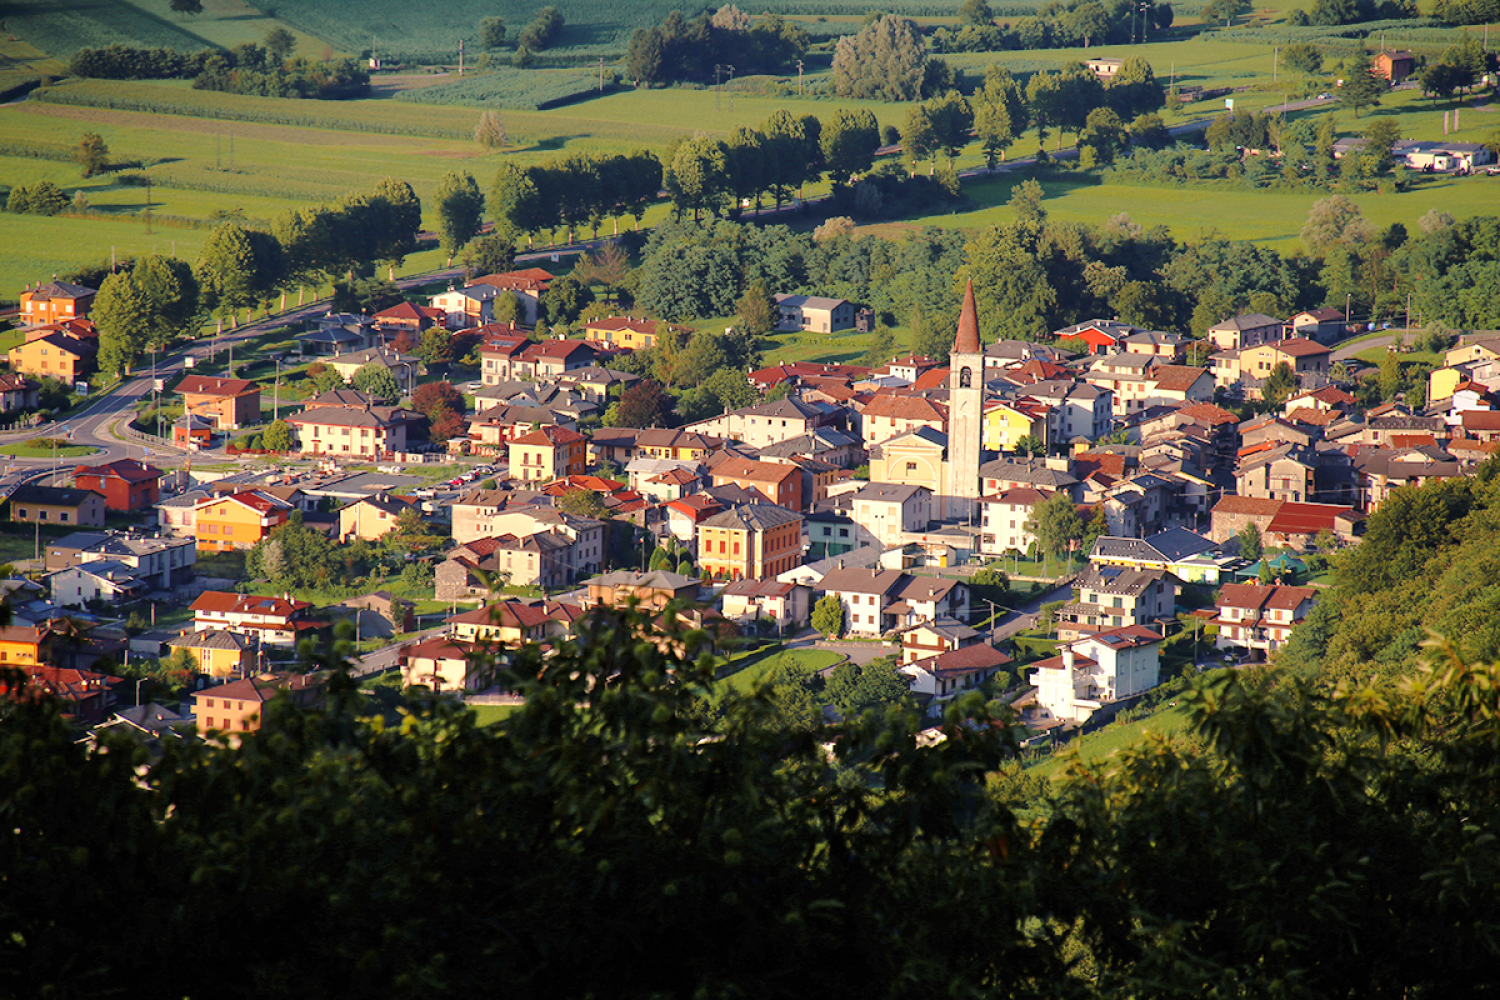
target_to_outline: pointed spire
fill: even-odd
[[[952,350],[952,354],[978,354],[982,352],[972,278],[967,284],[956,335]]]

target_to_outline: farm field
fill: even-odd
[[[86,4],[69,0],[29,0],[23,5],[6,5],[5,30],[53,56],[65,60],[80,48],[105,46],[115,43],[145,47],[168,47],[183,51],[194,51],[211,47],[211,43],[193,33],[187,26],[149,12],[124,0],[95,0]]]
[[[190,261],[195,259],[209,234],[208,230],[156,228],[155,233],[148,233],[143,223],[124,221],[62,217],[17,216],[5,215],[4,220],[6,239],[0,247],[0,298],[14,299],[28,282],[44,281],[84,264],[109,260],[112,247],[119,257],[172,252],[174,241],[178,257]]]
[[[325,41],[307,34],[240,0],[202,0],[203,13],[184,17],[171,11],[169,0],[122,0],[151,17],[168,21],[208,43],[226,49],[245,43],[261,44],[269,32],[278,27],[291,31],[298,43],[292,54],[313,60],[333,56],[342,56],[348,53],[334,51]]]

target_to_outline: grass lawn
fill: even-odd
[[[474,705],[470,707],[476,718],[477,724],[481,726],[488,726],[499,722],[518,710],[522,706],[516,705]]]
[[[39,446],[31,442],[24,442],[0,446],[0,454],[16,457],[39,458],[74,458],[92,454],[98,449],[81,445],[72,445],[55,449],[49,446]]]
[[[1396,355],[1399,363],[1403,367],[1415,364],[1426,364],[1435,367],[1442,367],[1444,363],[1444,355],[1433,352],[1410,351]],[[1390,352],[1386,347],[1375,347],[1356,353],[1355,358],[1378,366]]]
[[[1051,755],[1033,767],[1032,771],[1040,777],[1053,778],[1061,776],[1069,763],[1075,759],[1087,762],[1098,762],[1118,751],[1141,742],[1149,734],[1170,735],[1184,730],[1187,722],[1186,709],[1169,705],[1147,718],[1125,723],[1113,723],[1094,733],[1081,737],[1065,748]]]
[[[718,684],[720,698],[729,693],[748,694],[758,685],[768,679],[782,656],[789,656],[814,670],[821,670],[834,665],[844,659],[843,655],[829,650],[803,649],[784,652],[774,647],[768,652],[758,652],[747,655],[745,659],[753,661],[751,665],[722,679]]]

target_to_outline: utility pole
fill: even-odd
[[[1277,75],[1279,59],[1279,46],[1277,47],[1273,47],[1273,85],[1277,80]]]
[[[151,204],[151,191],[152,185],[149,172],[144,172],[146,192],[145,217],[146,225],[146,235],[152,235],[150,214]]]
[[[599,57],[599,78],[598,89],[601,93],[603,90],[603,72],[604,62],[603,57]]]
[[[803,94],[803,79],[804,61],[800,59],[797,61],[798,75],[798,94],[800,98]]]
[[[720,78],[723,67],[717,63],[714,68],[715,78],[716,113],[721,110],[721,100],[722,90],[720,82]]]
[[[459,60],[458,71],[460,77],[464,76],[464,40],[460,39],[458,49]]]

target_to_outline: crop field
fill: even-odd
[[[5,29],[53,56],[66,59],[80,48],[105,46],[114,43],[146,47],[168,47],[184,51],[194,51],[212,46],[183,26],[122,0],[27,0],[25,4],[5,6]]]
[[[151,253],[171,254],[175,246],[177,256],[186,260],[195,260],[209,234],[207,230],[157,229],[150,234],[142,222],[76,218],[4,215],[6,240],[0,246],[0,296],[13,300],[28,281],[47,280],[53,275],[71,270],[81,264],[108,260],[112,248],[118,256],[138,256]]]
[[[526,70],[507,67],[499,67],[436,86],[426,86],[398,93],[397,100],[426,104],[538,110],[598,93],[598,75],[592,69],[540,69]]]
[[[314,59],[347,54],[331,49],[324,41],[292,27],[240,0],[201,0],[204,9],[201,14],[184,17],[171,11],[169,0],[123,0],[150,16],[168,21],[208,43],[226,49],[245,43],[260,44],[271,30],[281,27],[291,31],[299,43],[292,54]]]

